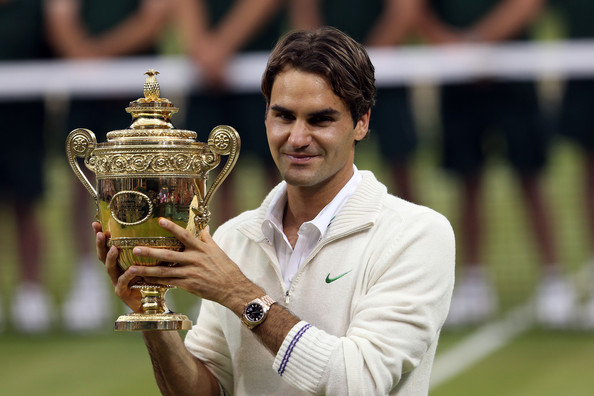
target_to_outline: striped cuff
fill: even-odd
[[[311,325],[307,323],[303,326],[302,326],[292,338],[285,352],[280,365],[277,371],[280,376],[284,375],[285,370],[291,355],[297,343],[303,335],[311,326]]]
[[[292,328],[284,340],[275,358],[273,368],[285,381],[302,390],[315,393],[319,387],[322,376],[327,366],[331,354],[339,340],[337,337],[329,335],[306,322],[301,321]]]

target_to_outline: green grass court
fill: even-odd
[[[9,328],[0,334],[0,395],[90,395],[159,394],[153,378],[151,366],[140,335],[133,333],[113,333],[109,328],[92,335],[74,335],[61,332],[59,326],[51,333],[37,338],[16,334]],[[592,360],[594,353],[594,332],[530,329],[430,392],[436,396],[463,395],[504,395],[508,396],[561,395],[593,395]],[[538,258],[511,172],[504,162],[494,159],[488,167],[485,201],[489,234],[484,260],[493,273],[499,293],[502,314],[526,301],[533,291],[538,267]],[[555,225],[563,266],[571,273],[576,273],[591,253],[585,235],[586,227],[583,221],[580,188],[581,172],[579,152],[569,145],[561,143],[554,146],[549,169],[544,180],[547,193],[554,205]],[[56,305],[60,305],[71,284],[74,253],[72,232],[66,222],[72,202],[68,192],[75,179],[60,152],[48,158],[49,179],[47,197],[37,210],[43,219],[47,261],[45,279]],[[418,193],[423,203],[445,214],[455,226],[458,221],[456,183],[439,169],[434,149],[438,144],[430,135],[415,159],[414,176]],[[3,254],[0,278],[2,305],[6,313],[16,277],[17,262],[12,248],[15,244],[12,218],[8,208],[2,208],[0,248]],[[253,208],[264,195],[264,186],[257,164],[248,158],[243,158],[235,171],[241,184],[235,192],[241,209]],[[374,170],[383,181],[389,184],[387,171],[374,154],[375,141],[358,146],[358,168]],[[474,329],[460,331],[443,331],[437,357],[457,347],[473,334]],[[174,308],[187,314],[193,306],[193,300],[179,291],[173,291]],[[592,286],[585,278],[577,278],[576,284],[585,298]],[[89,244],[93,234],[89,225]],[[114,307],[120,308],[114,297]]]
[[[74,336],[63,333],[56,333],[42,337],[28,337],[4,333],[0,338],[0,395],[28,395],[65,396],[84,395],[93,396],[116,395],[159,395],[152,373],[151,365],[140,335],[135,333],[106,333],[90,336]],[[490,396],[567,395],[576,396],[592,394],[592,357],[594,353],[594,336],[590,334],[570,332],[547,332],[534,330],[522,336],[462,374],[429,393],[433,396],[473,395]],[[446,334],[442,336],[440,351],[452,347],[467,334]]]

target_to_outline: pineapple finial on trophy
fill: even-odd
[[[144,95],[146,99],[151,100],[155,100],[159,99],[160,95],[160,88],[156,76],[160,73],[151,68],[143,74],[147,75],[144,84]]]
[[[174,128],[170,120],[171,116],[178,111],[167,98],[160,98],[160,87],[156,77],[160,73],[152,68],[143,74],[147,76],[143,85],[144,97],[138,99],[134,101],[130,102],[130,106],[126,108],[126,112],[131,113],[133,121],[129,128],[133,130],[143,129],[150,130],[173,130]],[[110,136],[126,136],[131,133],[128,129],[123,131],[112,131]]]

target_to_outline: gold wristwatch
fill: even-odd
[[[269,295],[265,295],[249,302],[246,306],[243,311],[242,318],[242,322],[247,328],[251,330],[263,322],[266,318],[268,312],[270,308],[275,302]]]

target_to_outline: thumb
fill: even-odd
[[[207,226],[200,232],[200,237],[201,241],[206,242],[207,242],[213,239],[212,238],[210,234],[210,230],[209,225],[205,225]]]

